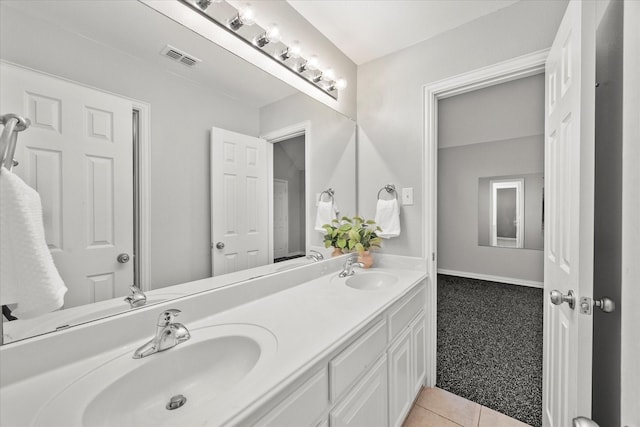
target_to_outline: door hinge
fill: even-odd
[[[432,252],[432,261],[435,261],[435,252]]]

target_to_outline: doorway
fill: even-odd
[[[525,249],[525,240],[544,240],[541,216],[540,180],[533,180],[531,175],[544,173],[544,74],[537,74],[439,100],[438,105],[438,292],[437,387],[534,426],[542,424],[542,310],[543,254],[541,250]],[[532,195],[528,203],[537,205],[526,215],[524,198]],[[482,231],[490,237],[486,243],[479,240]],[[525,236],[524,228],[527,224],[534,228]]]
[[[304,256],[306,243],[306,226],[305,187],[306,173],[305,133],[278,141],[273,144],[273,231],[274,238],[273,243],[274,263]]]

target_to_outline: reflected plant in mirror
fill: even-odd
[[[478,245],[507,248],[517,248],[543,250],[544,234],[543,212],[544,204],[544,179],[542,173],[504,176],[484,177],[478,179]]]
[[[7,316],[3,316],[3,343],[7,343],[135,309],[125,299],[134,285],[147,299],[142,307],[277,271],[271,264],[275,256],[273,219],[268,218],[274,203],[274,177],[280,189],[287,178],[273,173],[274,143],[301,136],[304,158],[294,160],[304,171],[299,183],[288,182],[289,193],[298,197],[280,205],[300,211],[299,230],[287,232],[298,237],[287,250],[305,253],[323,246],[322,235],[314,230],[315,194],[332,187],[344,213],[355,214],[355,122],[139,1],[112,2],[0,1],[0,114],[15,113],[32,119],[32,126],[20,135],[15,158],[21,163],[12,171],[39,193],[42,202],[46,242],[68,291],[62,309],[35,317],[9,320],[12,304],[5,304]],[[218,154],[249,163],[258,162],[263,173],[253,188],[240,178],[230,187],[213,186],[211,177],[222,175]],[[250,157],[241,158],[230,140],[213,138],[217,128],[251,141]],[[263,237],[259,242],[231,241],[224,231],[257,226]],[[215,254],[223,254],[220,270],[212,266]],[[221,205],[226,216],[216,216]],[[260,253],[258,258],[238,255]],[[251,187],[253,195],[243,190]]]

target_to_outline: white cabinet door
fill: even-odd
[[[413,396],[416,397],[424,383],[426,372],[426,344],[425,315],[423,312],[415,321],[412,325],[411,329],[412,339],[412,349],[413,361],[412,365],[413,369]]]
[[[387,426],[388,415],[387,406],[387,359],[384,355],[376,363],[368,374],[354,388],[330,414],[330,423],[331,427],[380,427]]]
[[[401,426],[413,400],[414,394],[413,373],[412,364],[414,357],[412,357],[412,328],[407,328],[403,333],[388,351],[389,373],[389,425],[395,427]]]

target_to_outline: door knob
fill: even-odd
[[[580,313],[588,315],[592,314],[591,306],[595,307],[600,308],[603,312],[608,313],[615,311],[615,305],[614,301],[607,297],[598,300],[596,299],[592,300],[588,297],[580,297]]]
[[[569,290],[567,295],[562,294],[559,290],[553,290],[550,292],[550,296],[551,302],[555,305],[559,305],[564,302],[568,303],[569,307],[574,310],[575,304],[575,298],[573,290]]]
[[[223,249],[225,246],[223,242],[217,242],[215,246],[216,246],[217,249]]]
[[[614,311],[615,309],[615,304],[611,299],[607,297],[603,297],[602,299],[598,300],[594,300],[594,306],[600,308],[603,312],[610,313]]]
[[[129,254],[125,253],[122,253],[117,256],[117,261],[120,263],[125,263],[129,262],[130,258]]]

